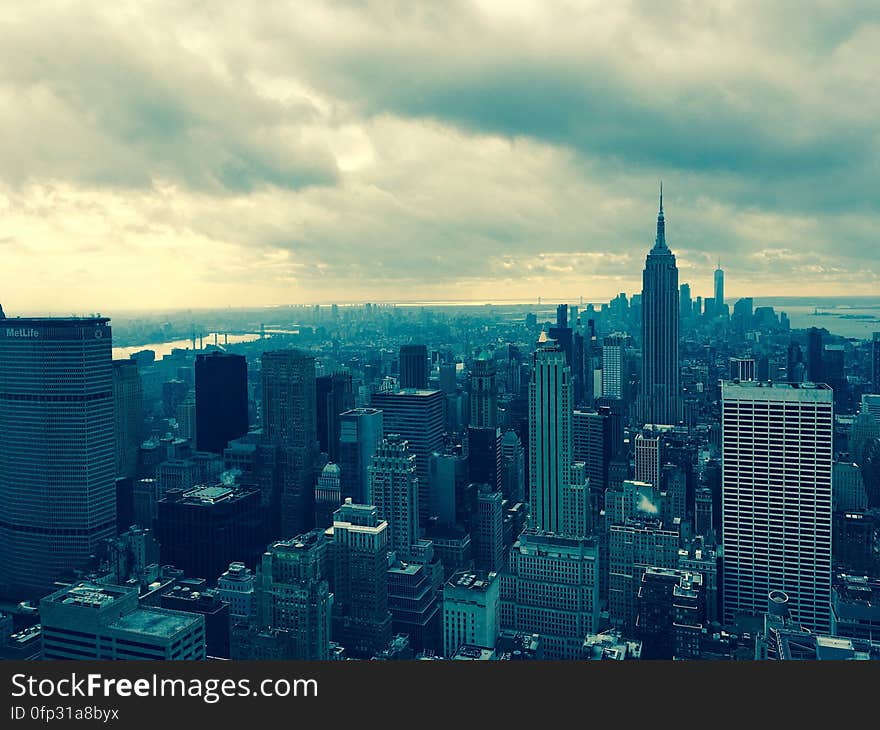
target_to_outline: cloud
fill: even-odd
[[[710,292],[712,270],[721,255],[731,295],[876,292],[880,170],[880,82],[873,61],[880,34],[880,10],[875,3],[815,3],[807,13],[799,3],[724,2],[389,2],[287,2],[202,4],[152,3],[42,3],[0,10],[0,105],[0,241],[6,241],[2,297],[22,308],[62,299],[64,307],[170,306],[401,299],[496,299],[582,296],[595,301],[639,289],[643,259],[653,240],[657,180],[665,179],[668,240],[695,295]],[[80,273],[67,287],[51,271],[61,263]],[[49,283],[33,284],[36,271]]]

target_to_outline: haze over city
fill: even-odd
[[[0,104],[0,250],[4,266],[0,296],[9,314],[362,301],[606,300],[622,291],[637,293],[656,208],[658,181],[664,179],[669,245],[675,250],[682,281],[709,284],[719,259],[728,276],[730,296],[871,295],[877,291],[878,79],[875,48],[880,37],[880,6],[868,2],[825,3],[804,14],[799,3],[570,3],[510,2],[262,3],[258,14],[246,3],[185,6],[176,4],[39,2],[0,8]]]

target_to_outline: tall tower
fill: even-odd
[[[534,365],[529,390],[530,414],[529,418],[530,434],[529,444],[530,502],[533,525],[539,530],[562,533],[564,502],[570,481],[572,458],[571,421],[572,417],[572,386],[570,372],[564,353],[555,340],[550,339],[542,332],[534,356]]]
[[[399,559],[408,560],[419,537],[419,479],[417,475],[416,456],[409,448],[408,442],[395,434],[389,434],[379,446],[368,469],[370,484],[369,502],[377,507],[379,517],[389,523],[389,549],[397,552]]]
[[[481,428],[494,428],[497,424],[497,398],[496,369],[494,361],[488,352],[484,351],[474,360],[471,378],[470,401],[470,426]]]
[[[314,480],[313,469],[318,453],[316,418],[316,385],[314,357],[302,351],[290,349],[263,353],[261,361],[263,386],[262,421],[264,440],[278,449],[279,498],[277,504],[280,513],[279,528],[282,535],[295,535],[310,529],[314,516]]]
[[[113,360],[114,427],[116,448],[116,476],[133,478],[137,471],[138,452],[141,442],[141,433],[143,414],[143,386],[136,362],[130,359]]]
[[[679,320],[680,316],[678,274],[675,257],[666,244],[662,192],[661,184],[660,203],[655,244],[647,256],[643,277],[642,304],[642,342],[643,354],[641,388],[642,419],[644,423],[676,424],[680,417],[679,380]]]
[[[209,354],[196,355],[195,370],[196,429],[196,450],[222,454],[229,441],[243,436],[248,430],[248,409],[247,364],[244,356],[215,351]]]
[[[54,581],[68,576],[85,564],[103,540],[116,535],[115,485],[116,467],[113,372],[109,318],[87,318],[20,318],[4,320],[0,332],[0,592],[19,600],[47,593]]]
[[[718,266],[714,272],[714,301],[715,313],[718,315],[724,315],[724,271],[721,269],[719,260]]]
[[[724,558],[724,620],[734,619],[738,613],[759,614],[765,611],[769,592],[780,589],[789,595],[794,617],[802,626],[822,634],[830,631],[831,570],[833,397],[828,385],[750,382],[722,382],[723,462],[722,501]]]

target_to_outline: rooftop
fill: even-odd
[[[110,625],[110,628],[122,631],[126,631],[161,638],[171,637],[180,632],[188,630],[200,620],[198,614],[153,608],[138,608],[138,609],[118,619]]]

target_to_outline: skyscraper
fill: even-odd
[[[607,398],[621,399],[623,395],[622,386],[623,351],[626,336],[620,333],[616,333],[606,337],[603,342],[602,351],[601,390],[601,396]]]
[[[141,442],[141,431],[143,415],[143,388],[136,362],[130,359],[113,360],[113,380],[114,426],[116,450],[116,476],[134,478],[137,473],[138,452]]]
[[[388,523],[380,518],[377,507],[370,505],[354,504],[351,499],[347,499],[333,515],[333,542],[332,547],[334,570],[333,635],[354,656],[369,657],[383,650],[391,639],[391,615],[388,609]]]
[[[822,331],[812,326],[808,332],[807,351],[807,381],[817,383],[824,381],[824,372],[822,359],[823,353],[823,344]]]
[[[314,357],[304,352],[292,349],[266,352],[262,356],[262,423],[264,440],[277,449],[276,467],[278,496],[275,500],[278,512],[278,530],[280,534],[295,535],[310,529],[314,514],[314,464],[317,456],[315,362]]]
[[[789,595],[794,618],[803,626],[817,632],[830,632],[831,568],[833,403],[831,390],[827,385],[744,382],[722,382],[723,481],[722,486],[724,601],[725,620],[732,620],[739,613],[758,615],[765,610],[768,593],[779,589]]]
[[[400,384],[402,388],[426,389],[428,385],[427,356],[427,347],[422,344],[401,345],[399,353]]]
[[[719,260],[719,264],[714,273],[714,304],[716,317],[725,314],[724,291],[724,271],[721,269]]]
[[[675,256],[668,248],[665,237],[665,225],[661,185],[660,203],[655,244],[647,256],[643,277],[642,304],[642,347],[641,410],[643,423],[674,424],[680,419],[679,355],[679,300],[678,273]]]
[[[340,414],[339,446],[338,447],[342,498],[350,497],[356,505],[367,503],[368,491],[368,468],[372,458],[383,438],[383,411],[373,408],[355,408]]]
[[[430,508],[430,457],[435,451],[442,451],[445,427],[444,408],[445,400],[442,392],[438,390],[405,389],[398,392],[372,394],[371,405],[383,411],[383,435],[397,434],[408,442],[410,451],[415,454],[419,484],[420,519],[426,524],[429,516]]]
[[[496,365],[489,352],[483,351],[474,361],[471,376],[470,399],[470,426],[480,428],[494,428],[497,424],[497,416],[498,402],[497,398]]]
[[[354,398],[352,390],[352,379],[350,374],[345,372],[336,372],[316,378],[316,423],[319,446],[321,452],[326,453],[330,461],[335,461],[339,458],[340,414],[354,407]]]
[[[116,467],[114,424],[113,372],[109,318],[21,318],[3,320],[0,330],[0,592],[20,598],[45,594],[54,581],[83,566],[102,541],[116,535],[115,485]]]
[[[571,425],[572,411],[572,387],[570,372],[563,352],[556,341],[548,338],[543,331],[533,356],[534,364],[529,390],[530,407],[529,472],[531,519],[536,529],[557,533],[562,531],[565,493],[569,484],[572,459]]]
[[[257,578],[256,599],[259,626],[290,630],[292,642],[289,655],[283,658],[312,661],[329,659],[332,597],[327,578],[328,559],[327,552],[328,544],[323,530],[313,530],[291,539],[272,543],[263,555]]]
[[[196,421],[196,450],[222,454],[229,442],[246,434],[248,430],[247,362],[244,356],[215,351],[209,354],[196,355],[195,368]]]
[[[377,507],[379,517],[389,523],[389,549],[398,552],[398,557],[405,560],[411,555],[412,547],[419,539],[419,481],[416,465],[416,455],[412,453],[406,440],[395,434],[389,434],[379,446],[368,469],[370,489],[369,502]]]

